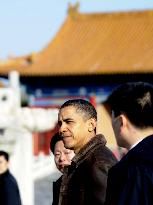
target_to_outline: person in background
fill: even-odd
[[[64,167],[70,165],[71,163],[71,161],[74,156],[75,155],[73,150],[67,149],[64,146],[64,142],[63,144],[62,137],[58,134],[60,133],[56,133],[51,139],[50,144],[50,149],[54,155],[54,160],[57,168],[62,174],[64,170]],[[55,182],[53,182],[53,201],[52,205],[58,205],[59,198],[59,194],[61,182],[62,177],[61,177]]]
[[[21,200],[18,185],[16,180],[14,176],[10,173],[9,168],[9,154],[7,152],[0,150],[0,205],[21,205]]]
[[[61,107],[59,111],[58,121],[59,127],[59,131],[63,138],[64,146],[68,149],[72,149],[76,154],[72,160],[72,164],[65,168],[63,176],[60,190],[59,201],[59,205],[103,205],[105,200],[106,187],[107,183],[107,177],[108,169],[114,165],[117,161],[115,157],[111,151],[106,147],[106,141],[103,135],[96,135],[97,114],[96,110],[93,105],[89,102],[85,100],[81,99],[67,100]]]
[[[107,103],[109,106],[111,112],[112,124],[117,142],[120,147],[125,147],[128,151],[126,155],[114,166],[109,170],[107,192],[106,201],[106,205],[153,205],[153,138],[153,85],[143,82],[134,82],[132,83],[126,83],[121,85],[115,89],[107,99]]]

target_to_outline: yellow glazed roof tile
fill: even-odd
[[[69,75],[98,74],[127,73],[153,72],[153,11],[147,10],[149,11],[139,11],[115,13],[91,14],[83,14],[76,12],[75,15],[68,15],[68,16],[60,30],[51,43],[38,54],[34,58],[27,58],[29,63],[21,62],[16,64],[16,67],[19,71],[21,75]],[[8,65],[5,66],[0,63],[0,73],[8,71],[12,67]]]

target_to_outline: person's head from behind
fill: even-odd
[[[127,83],[123,84],[116,88],[108,98],[107,102],[110,107],[112,115],[112,124],[118,144],[119,146],[123,146],[125,142],[124,141],[124,136],[128,135],[127,128],[130,128],[131,125],[138,130],[141,130],[141,132],[148,129],[153,128],[153,87],[151,84],[143,82],[134,82],[132,83]]]
[[[64,144],[62,138],[59,134],[60,133],[56,133],[52,138],[50,142],[50,149],[54,155],[54,158],[56,166],[59,170],[59,171],[63,172],[64,168],[64,166],[72,164],[71,163],[71,161],[74,156],[74,151],[69,149],[66,149],[64,146]]]
[[[8,170],[9,166],[9,156],[7,152],[0,150],[0,174],[2,174],[6,172]]]
[[[69,100],[64,103],[61,107],[60,109],[58,118],[59,130],[63,138],[63,141],[66,148],[73,149],[77,153],[82,147],[84,145],[89,141],[91,137],[95,136],[97,120],[97,114],[96,110],[93,105],[89,102],[85,100],[81,99],[76,99],[72,100]]]

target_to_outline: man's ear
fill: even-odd
[[[120,125],[121,129],[125,129],[123,128],[127,127],[127,123],[128,123],[127,117],[123,114],[122,114],[119,116],[120,120]]]
[[[88,131],[90,132],[94,131],[97,125],[97,121],[93,118],[92,118],[88,120]]]

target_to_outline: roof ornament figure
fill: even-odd
[[[32,52],[27,58],[27,62],[30,64],[34,63],[36,59],[36,55],[38,55],[34,52]]]
[[[73,6],[70,2],[68,5],[68,13],[70,16],[75,18],[77,16],[80,6],[80,4],[78,0]]]

